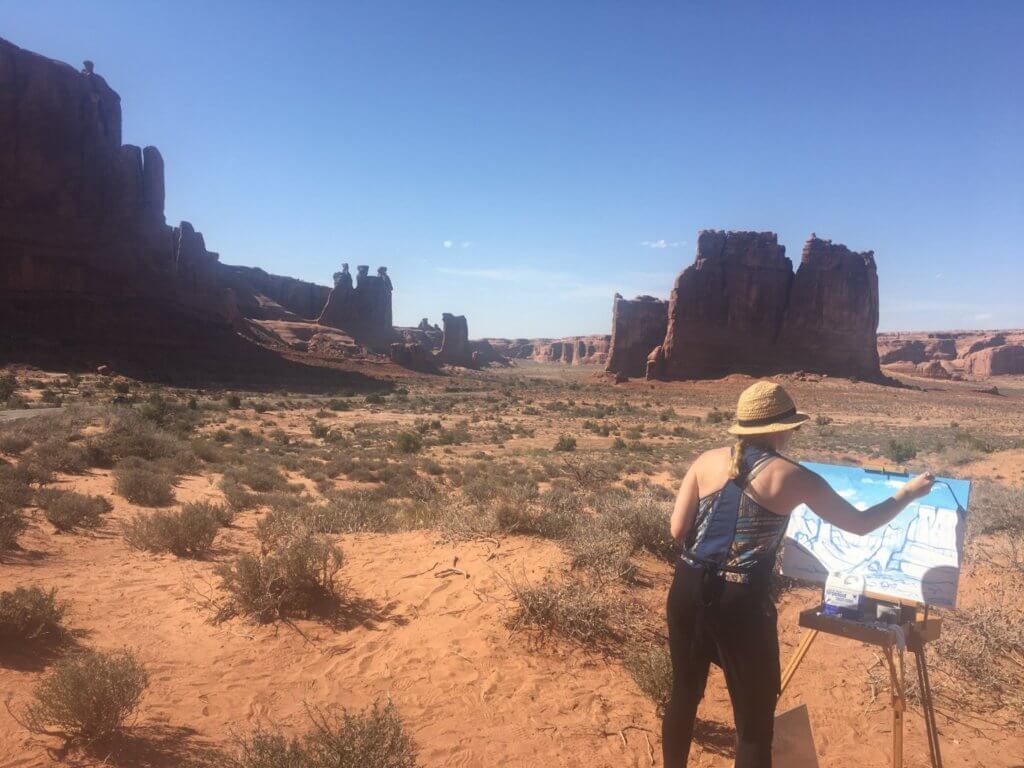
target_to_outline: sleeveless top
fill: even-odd
[[[776,514],[762,506],[747,495],[745,489],[767,463],[778,455],[773,451],[748,445],[744,451],[740,476],[729,480],[720,490],[699,499],[697,517],[685,543],[682,558],[692,564],[714,568],[728,580],[747,583],[755,576],[758,580],[770,578],[777,552],[790,517]]]

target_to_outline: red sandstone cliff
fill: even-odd
[[[665,338],[668,320],[668,302],[649,296],[639,296],[632,300],[627,300],[616,294],[613,305],[612,332],[606,370],[625,377],[644,376],[648,356]]]
[[[812,236],[805,245],[802,262],[796,274],[775,233],[703,231],[699,233],[696,261],[679,274],[671,295],[665,342],[652,352],[648,365],[649,378],[676,379],[711,378],[739,372],[755,375],[802,370],[841,376],[876,379],[881,377],[875,341],[878,318],[878,288],[873,253],[854,253],[845,247]]]
[[[69,65],[40,56],[0,39],[0,320],[9,339],[22,331],[70,344],[84,338],[137,336],[152,344],[181,339],[203,325],[227,328],[238,317],[232,294],[218,281],[217,254],[207,250],[202,236],[186,222],[173,229],[164,220],[164,167],[158,150],[121,144],[121,100],[100,75],[77,71]]]

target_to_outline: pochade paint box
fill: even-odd
[[[829,574],[824,591],[822,613],[850,619],[861,619],[864,600],[864,580],[862,576],[834,572]]]

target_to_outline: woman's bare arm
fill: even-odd
[[[695,469],[696,462],[690,466],[681,483],[676,499],[670,522],[670,533],[674,539],[681,540],[685,538],[693,524],[697,512],[699,497],[699,492]]]
[[[805,503],[822,519],[844,530],[857,535],[864,535],[885,525],[894,518],[913,501],[928,494],[934,482],[934,477],[930,472],[919,475],[908,481],[889,498],[863,511],[859,510],[834,491],[823,478],[809,470],[802,468],[794,477],[799,478],[797,487],[801,503]]]

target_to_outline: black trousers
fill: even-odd
[[[736,768],[770,768],[775,706],[780,686],[777,615],[767,589],[767,579],[758,580],[760,585],[731,583],[680,560],[669,593],[667,605],[669,639],[673,673],[672,695],[663,722],[663,754],[665,768],[684,768],[687,763],[698,705],[703,696],[710,664],[715,663],[722,668],[732,703],[736,730]]]

